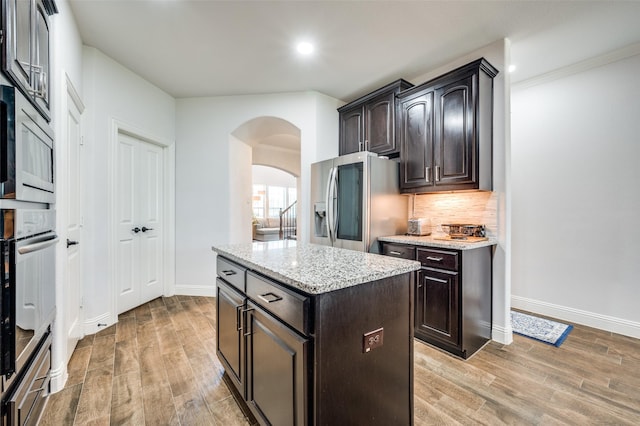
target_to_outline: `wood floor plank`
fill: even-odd
[[[164,384],[157,384],[143,385],[143,398],[145,421],[145,425],[158,425],[179,426],[180,422],[175,407],[169,383],[168,381]]]
[[[216,426],[216,422],[210,412],[205,401],[197,390],[184,393],[174,398],[177,413],[181,425]]]
[[[135,316],[137,322],[140,323],[150,321],[153,319],[151,313],[148,303],[140,306],[133,309]]]
[[[232,396],[208,406],[217,425],[232,426],[249,426],[250,424],[240,409],[233,397]]]
[[[136,337],[138,348],[142,348],[148,346],[158,346],[158,341],[155,324],[151,322],[136,323]]]
[[[39,426],[49,426],[72,425],[74,422],[77,408],[83,385],[84,384],[80,383],[75,385],[66,387],[61,391],[49,396],[46,408],[39,422]]]
[[[70,359],[67,367],[68,377],[64,388],[75,386],[84,382],[93,347],[89,346],[85,346],[80,348],[76,348]]]
[[[118,376],[119,375],[131,372],[139,372],[139,367],[138,354],[136,340],[132,338],[132,340],[121,341],[116,343],[115,348],[114,375]]]
[[[169,381],[160,350],[158,346],[147,346],[140,348],[138,353],[140,366],[140,372],[143,389],[154,386],[169,386]]]
[[[131,340],[136,338],[136,321],[134,316],[129,317],[120,318],[117,324],[116,335],[116,342],[119,342],[127,340]]]
[[[197,385],[187,357],[186,356],[183,350],[162,354],[162,357],[174,398],[185,393],[197,391]]]
[[[114,377],[112,394],[110,424],[122,425],[126,424],[133,425],[141,425],[145,424],[144,415],[144,406],[142,390],[139,371],[128,372]]]
[[[88,371],[86,377],[82,390],[78,404],[75,424],[86,424],[90,422],[99,421],[110,416],[111,400],[110,396],[112,391],[113,375],[112,368],[101,368]]]
[[[89,363],[88,370],[101,369],[107,368],[111,370],[113,368],[115,357],[115,334],[112,334],[101,337],[96,337],[93,344]]]

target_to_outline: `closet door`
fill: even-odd
[[[163,258],[162,206],[163,202],[163,148],[121,133],[118,142],[118,248],[117,259],[118,313],[122,313],[156,298],[163,294],[162,268]]]

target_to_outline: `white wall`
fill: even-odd
[[[513,231],[513,306],[640,338],[640,280],[640,228],[637,224],[640,217],[640,142],[637,137],[640,133],[640,45],[590,61],[514,87],[512,125]]]
[[[51,90],[52,100],[51,104],[52,116],[51,124],[55,132],[56,154],[56,175],[57,203],[52,207],[56,209],[57,219],[56,228],[61,241],[66,241],[66,225],[65,221],[66,211],[66,195],[61,191],[66,185],[65,174],[60,171],[65,170],[67,153],[65,143],[67,139],[66,118],[67,78],[81,97],[82,91],[82,42],[67,0],[58,0],[57,5],[59,12],[51,17]],[[53,330],[52,359],[52,387],[55,392],[62,387],[66,378],[66,365],[69,354],[65,353],[68,333],[65,322],[65,284],[64,280],[66,263],[66,246],[61,242],[56,248],[57,261],[56,266],[56,304],[57,310]]]
[[[253,184],[264,184],[272,186],[290,187],[292,188],[296,187],[296,177],[282,170],[271,167],[258,165],[253,165],[252,170],[252,180]]]
[[[300,152],[288,149],[260,144],[253,147],[253,164],[268,166],[287,171],[297,176],[299,176],[301,172],[300,157],[301,158]]]
[[[118,123],[149,139],[168,144],[175,140],[175,100],[170,96],[94,48],[84,46],[83,51],[83,85],[84,101],[87,108],[83,121],[85,138],[86,181],[84,185],[84,236],[87,243],[84,247],[85,264],[83,273],[85,329],[96,331],[98,322],[109,324],[117,319],[112,302],[111,278],[115,273],[109,266],[110,253],[109,244],[113,243],[109,238],[109,215],[110,203],[108,191],[110,174],[115,170],[115,164],[109,164],[115,143],[113,135],[114,126]]]
[[[511,216],[510,161],[510,83],[507,68],[509,61],[510,45],[508,40],[504,39],[472,52],[459,58],[455,61],[442,66],[427,73],[410,79],[412,83],[419,84],[472,61],[483,57],[499,70],[499,74],[494,78],[493,146],[493,195],[490,201],[496,204],[487,208],[495,211],[496,215],[498,244],[495,248],[493,256],[493,322],[492,339],[505,344],[512,342],[512,330],[510,322],[511,288],[510,267],[511,234],[510,227]]]
[[[337,155],[338,121],[337,108],[339,101],[315,92],[265,95],[178,99],[177,104],[176,127],[176,292],[184,294],[202,294],[213,295],[215,287],[215,258],[211,245],[230,243],[233,235],[245,234],[245,227],[242,222],[251,223],[251,215],[239,222],[230,220],[230,215],[241,215],[243,211],[229,212],[232,200],[229,183],[247,170],[246,161],[241,165],[230,163],[231,133],[245,122],[257,117],[268,116],[278,117],[288,121],[301,130],[301,160],[300,233],[299,238],[303,241],[308,241],[309,165],[318,160],[318,155]],[[247,225],[247,233],[251,228]]]

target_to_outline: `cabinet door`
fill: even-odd
[[[34,90],[36,103],[43,114],[49,119],[49,96],[50,92],[49,88],[50,74],[50,57],[49,53],[50,49],[49,38],[50,33],[48,15],[41,0],[37,0],[36,4],[34,20],[35,25],[34,32],[34,48],[32,69],[33,75],[33,81],[32,85]]]
[[[400,137],[401,149],[401,157],[400,168],[401,180],[400,185],[402,189],[412,189],[424,187],[429,187],[433,185],[432,169],[433,151],[433,92],[427,92],[401,102],[401,133]]]
[[[474,113],[473,93],[474,75],[468,75],[435,90],[437,120],[435,132],[434,160],[435,174],[435,186],[475,184],[476,179],[476,161],[477,151],[475,146],[474,127],[475,120]],[[458,187],[453,189],[466,189]]]
[[[427,338],[433,338],[456,347],[460,345],[460,339],[459,326],[460,322],[459,301],[459,277],[458,273],[422,268],[417,275],[415,332]]]
[[[248,303],[247,330],[249,334],[247,340],[247,400],[255,409],[258,414],[260,423],[285,426],[290,425],[307,425],[309,417],[307,403],[308,392],[307,359],[308,341],[250,302]]]
[[[3,34],[5,38],[3,45],[4,50],[3,67],[13,81],[23,89],[27,94],[32,85],[31,56],[32,49],[31,34],[32,2],[25,0],[7,0],[3,5]]]
[[[365,150],[381,154],[388,154],[396,152],[395,133],[394,123],[395,121],[395,94],[394,92],[382,95],[365,104],[365,117],[364,124],[365,130],[364,134],[365,144]]]
[[[364,110],[362,105],[340,112],[340,127],[339,150],[339,154],[342,155],[357,152],[364,150],[364,139],[363,135],[364,127]]]
[[[236,386],[241,395],[245,396],[244,349],[244,343],[241,314],[246,298],[236,291],[219,278],[216,280],[217,288],[217,303],[216,307],[217,319],[217,355],[222,362],[226,371]]]

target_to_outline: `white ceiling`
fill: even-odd
[[[503,37],[508,37],[512,43],[512,62],[519,68],[511,76],[515,82],[617,49],[640,41],[640,1],[290,1],[135,0],[69,0],[84,43],[98,49],[176,98],[204,96],[254,94],[314,90],[345,101],[349,101],[398,78],[411,79]],[[316,55],[308,58],[298,57],[293,45],[303,37],[316,43]]]

